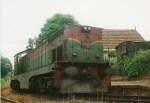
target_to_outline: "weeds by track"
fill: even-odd
[[[58,103],[62,103],[60,102],[63,101],[70,103],[84,103],[85,101],[89,103],[98,103],[96,102],[105,103],[150,103],[150,96],[148,95],[143,95],[145,96],[139,95],[142,92],[137,92],[137,94],[132,95],[128,95],[124,92],[126,91],[126,92],[130,91],[134,92],[138,90],[142,90],[145,92],[145,91],[150,92],[149,91],[149,89],[147,89],[145,90],[145,86],[143,90],[143,88],[132,87],[129,88],[127,87],[122,86],[120,87],[111,88],[111,89],[109,93],[101,94],[97,93],[93,94],[54,94],[56,95],[49,93],[33,93],[33,92],[28,90],[18,91],[12,91],[13,94],[15,95],[15,94],[19,96],[30,95],[32,97],[37,98],[41,98],[42,102],[39,103],[41,103],[44,101],[42,100],[47,100],[48,102],[53,101],[61,101]],[[13,100],[18,100],[16,99],[12,100],[5,97],[1,96],[2,103],[21,103]],[[80,101],[81,99],[82,101],[82,102]],[[25,103],[27,102],[22,102]],[[128,94],[130,94],[129,92]],[[116,93],[117,92],[119,93]],[[101,101],[103,102],[100,102]]]
[[[84,95],[78,94],[75,95],[73,94],[69,95],[65,95],[57,96],[53,96],[53,98],[61,100],[61,99],[65,100],[63,99],[67,100],[71,100],[72,102],[77,100],[79,99],[93,101],[103,101],[105,103],[113,103],[111,102],[116,103],[150,103],[150,97],[146,96],[121,96],[105,95],[94,95],[88,94]],[[17,101],[16,101],[6,98],[8,97],[1,96],[1,100],[5,103],[22,103]],[[49,96],[47,95],[41,95],[44,96]]]
[[[103,101],[105,103],[150,103],[150,96],[123,96],[108,94],[100,95],[102,94],[65,94],[67,95],[63,95],[53,96],[53,98],[63,100],[75,100],[73,101],[77,100],[81,100],[80,99],[84,100],[88,100],[92,102],[93,101],[98,101],[96,102],[101,101]],[[49,95],[44,95],[47,96]]]
[[[1,100],[2,103],[22,103],[14,100],[12,100],[4,96],[0,96]]]

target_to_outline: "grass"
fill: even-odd
[[[0,84],[1,86],[5,84],[7,82],[3,79],[0,79]]]
[[[11,75],[10,72],[6,77],[2,78],[0,78],[0,86],[4,86],[9,84]]]

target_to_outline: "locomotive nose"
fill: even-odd
[[[69,66],[71,67],[66,67],[64,71],[65,71],[66,75],[70,76],[71,77],[78,76],[79,74],[79,69],[78,68],[74,66]]]

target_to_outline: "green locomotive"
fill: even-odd
[[[105,62],[103,58],[102,32],[102,28],[98,28],[89,26],[73,25],[65,25],[64,27],[53,35],[44,43],[40,46],[32,50],[26,50],[15,55],[15,65],[14,74],[11,80],[11,88],[15,90],[26,89],[30,89],[34,91],[41,92],[47,91],[63,93],[88,93],[103,92],[107,92],[111,84],[109,75],[108,71],[109,67],[109,63]]]

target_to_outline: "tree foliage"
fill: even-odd
[[[142,50],[138,51],[133,57],[130,57],[123,61],[123,71],[124,75],[125,75],[129,78],[140,76],[144,74],[145,72],[150,71],[150,50],[143,51]]]
[[[111,65],[112,64],[116,64],[117,62],[117,54],[115,50],[111,50],[109,51],[108,52],[108,59]]]
[[[73,16],[69,15],[60,14],[56,14],[51,18],[47,19],[47,20],[42,29],[41,28],[41,33],[39,35],[36,39],[34,39],[36,42],[36,46],[38,46],[45,41],[52,35],[59,30],[66,24],[78,24],[78,23],[74,18]]]
[[[28,46],[25,48],[30,49],[36,48],[35,47],[36,43],[35,45],[35,39],[29,38],[28,41]]]
[[[12,71],[12,65],[9,59],[2,56],[1,57],[1,69],[0,67],[1,72],[1,76],[2,78],[6,76],[8,73]]]
[[[109,51],[108,56],[113,58],[116,57],[117,57],[116,51]]]

